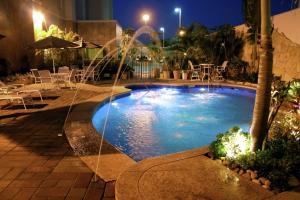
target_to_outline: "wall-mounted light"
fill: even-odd
[[[39,11],[33,10],[32,12],[32,16],[35,30],[36,29],[42,29],[44,20],[45,20],[44,15]]]

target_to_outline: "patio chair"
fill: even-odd
[[[83,71],[84,69],[84,77],[83,77],[85,81],[89,79],[89,78],[93,81],[95,81],[95,72],[93,67],[92,66],[88,67],[90,66],[84,66]]]
[[[217,66],[215,69],[216,73],[214,77],[215,80],[222,80],[224,79],[223,74],[226,70],[227,68],[228,61],[226,59],[222,64],[221,66]]]
[[[59,86],[59,82],[55,78],[51,76],[51,74],[49,70],[38,70],[38,72],[40,76],[41,84],[43,88],[43,90],[50,90],[48,89],[52,90],[54,85],[54,89],[58,89],[60,88]]]
[[[38,70],[38,72],[40,77],[41,83],[54,83],[55,81],[51,75],[50,71],[48,70]]]
[[[12,88],[16,89],[15,88],[23,87],[25,85],[23,84],[10,84],[8,85],[1,81],[0,82],[0,88],[4,89],[5,88],[9,88],[7,89]]]
[[[38,69],[31,69],[31,72],[32,76],[34,79],[35,84],[40,83],[41,83],[40,76],[38,72]]]
[[[43,101],[43,99],[41,93],[38,89],[27,89],[23,88],[24,84],[15,84],[7,85],[4,83],[0,81],[0,94],[3,95],[9,95],[13,94],[17,95],[22,94],[28,94],[30,95],[34,93],[37,93],[42,101]]]
[[[189,60],[188,63],[189,66],[192,71],[191,78],[192,81],[194,77],[195,78],[197,79],[195,80],[200,80],[200,68],[201,70],[200,66],[196,65],[198,66],[194,66],[192,62]],[[194,68],[197,67],[197,70]]]
[[[70,73],[70,71],[69,67],[65,66],[61,67],[58,68],[58,73]]]
[[[17,94],[19,95],[11,94],[0,94],[0,100],[6,100],[10,102],[11,104],[14,100],[18,100],[17,101],[22,103],[24,107],[25,111],[27,108],[25,102],[25,98],[29,97],[31,95],[27,94]]]
[[[72,69],[68,76],[66,77],[64,81],[65,85],[68,84],[71,89],[73,88],[72,85],[75,85],[75,89],[76,87],[76,77],[77,71],[76,69]]]

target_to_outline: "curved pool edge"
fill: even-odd
[[[98,95],[87,100],[83,103],[76,105],[71,111],[67,121],[66,121],[64,129],[66,137],[72,149],[91,170],[95,172],[98,154],[99,145],[101,138],[93,126],[91,120],[95,111],[110,99],[110,93]],[[135,161],[106,141],[104,140],[103,155],[100,156],[100,165],[96,174],[104,180],[107,181],[117,180],[118,177],[130,167],[136,164],[136,161]],[[225,86],[251,89],[256,91],[256,85],[254,84],[249,85],[243,84],[238,84],[235,82],[223,82],[221,83],[213,83],[210,85],[219,86]],[[194,82],[188,83],[161,83],[157,82],[149,85],[166,86],[195,86],[208,85],[205,83]],[[123,86],[118,86],[114,95],[117,99],[120,95],[126,95],[132,91],[125,86],[136,85],[141,85],[141,83],[138,84],[127,84]],[[169,154],[156,157],[144,159],[138,163],[143,162],[150,159],[163,158],[167,156],[173,155],[173,154]],[[180,154],[181,152],[175,154]]]
[[[121,152],[107,141],[103,140],[102,153],[99,160],[99,166],[96,172],[98,156],[99,149],[99,145],[101,141],[101,135],[97,133],[92,124],[91,120],[94,113],[97,108],[101,102],[107,102],[109,98],[110,93],[104,93],[91,98],[82,103],[78,104],[74,107],[70,113],[68,118],[65,124],[64,129],[65,134],[68,141],[75,154],[94,172],[101,178],[106,182],[116,180],[119,175],[129,167],[135,164],[136,162],[125,154]],[[123,95],[132,91],[123,87],[118,87],[116,91],[114,96]]]

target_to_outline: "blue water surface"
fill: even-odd
[[[237,126],[241,127],[244,131],[248,131],[252,116],[255,94],[255,92],[251,90],[223,87],[214,88],[202,87],[194,87],[190,88],[186,87],[169,88],[159,87],[161,88],[143,89],[133,90],[130,95],[114,100],[111,105],[105,132],[104,138],[109,142],[132,158],[137,161],[149,157],[178,152],[198,147],[209,145],[215,138],[218,133],[227,131],[230,127]],[[95,113],[92,120],[94,126],[100,134],[103,132],[104,122],[109,104],[103,104]]]

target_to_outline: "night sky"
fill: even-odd
[[[242,0],[113,0],[113,11],[114,19],[116,19],[123,28],[131,27],[137,29],[143,25],[141,18],[142,13],[147,12],[151,14],[151,19],[148,24],[158,31],[162,25],[165,29],[166,38],[174,36],[178,27],[178,15],[174,11],[174,7],[181,7],[182,11],[182,26],[188,27],[193,22],[197,22],[211,28],[213,28],[223,24],[227,24],[238,25],[243,23],[242,6]],[[271,4],[272,14],[280,13],[289,10],[294,7],[295,0],[271,0]]]

